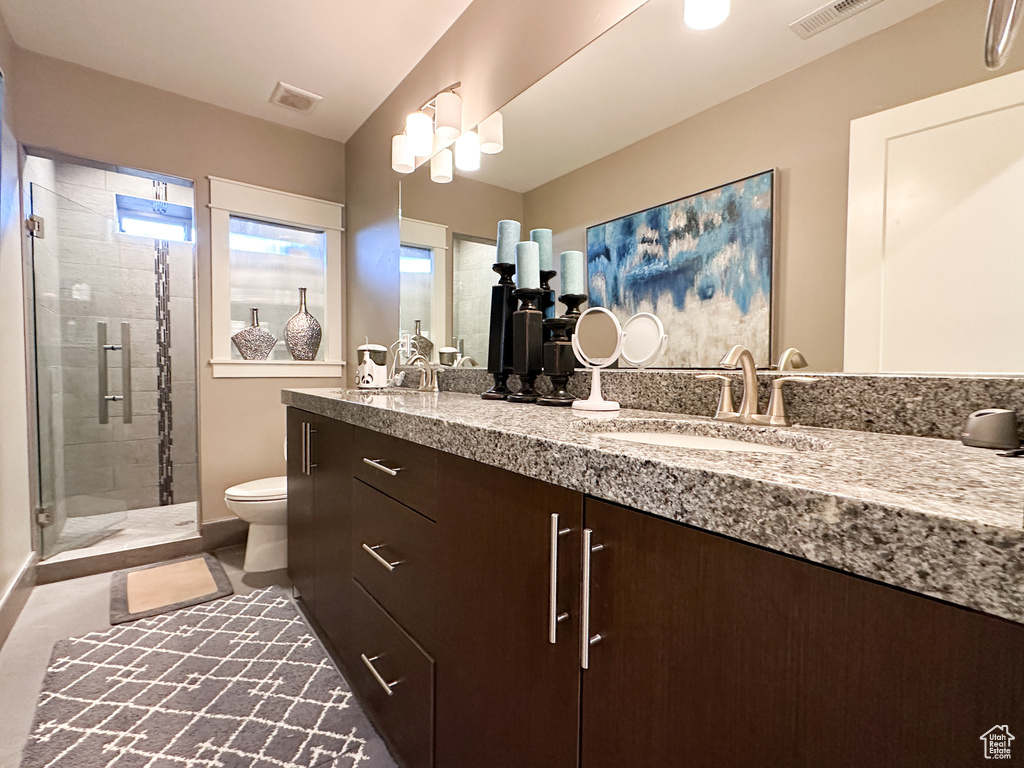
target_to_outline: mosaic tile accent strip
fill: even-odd
[[[169,255],[169,243],[165,241],[155,241],[155,249],[157,344],[157,398],[159,442],[158,447],[158,469],[159,503],[163,505],[174,504],[172,447],[173,441],[172,432],[173,422],[171,392],[172,382],[171,335]],[[163,193],[166,197],[166,184]]]

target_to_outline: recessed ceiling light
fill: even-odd
[[[701,31],[711,29],[718,26],[726,20],[730,12],[730,0],[684,0],[684,23],[692,29]]]

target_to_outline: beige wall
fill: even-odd
[[[0,475],[0,597],[4,594],[31,553],[30,503],[28,449],[28,415],[23,276],[21,251],[20,200],[18,185],[18,150],[9,122],[12,111],[10,98],[6,98],[0,134],[0,330]],[[0,66],[5,76],[5,89],[9,90],[12,79],[14,47],[5,25],[0,18]]]
[[[457,183],[437,184],[430,180],[428,168],[424,167],[409,175],[401,178],[401,208],[404,217],[447,225],[447,254],[448,262],[446,294],[447,298],[447,326],[452,329],[453,255],[453,234],[460,234],[496,240],[498,221],[504,219],[523,220],[523,194],[461,177]],[[392,335],[379,339],[380,343],[390,344],[396,336]],[[438,346],[450,345],[451,340],[446,338]]]
[[[390,169],[391,137],[403,129],[405,115],[454,82],[461,81],[465,124],[474,125],[522,91],[640,5],[640,0],[562,0],[556,4],[545,0],[475,0],[437,43],[347,143],[347,230],[349,315],[348,348],[353,349],[367,337],[379,340],[390,338],[398,325],[398,175]]]
[[[524,195],[525,221],[543,221],[556,232],[556,252],[569,248],[583,249],[586,227],[774,167],[780,170],[777,350],[798,346],[816,370],[842,370],[849,126],[852,119],[1023,68],[1024,46],[1019,40],[1011,61],[996,74],[984,69],[982,57],[986,4],[977,0],[947,0],[933,8],[532,191]]]
[[[285,412],[278,394],[283,387],[337,385],[337,379],[213,379],[207,362],[211,357],[210,302],[209,187],[205,177],[212,175],[338,202],[345,201],[345,145],[58,60],[19,50],[11,91],[15,130],[21,142],[86,158],[180,176],[196,181],[198,305],[201,502],[205,521],[230,516],[223,504],[223,489],[250,479],[284,473],[283,445]]]

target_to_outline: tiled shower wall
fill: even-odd
[[[153,198],[153,184],[149,179],[57,162],[55,169],[57,201],[56,222],[47,221],[47,238],[59,230],[59,294],[62,343],[63,474],[68,516],[158,506],[158,443],[154,240],[117,233],[115,193]],[[197,492],[195,343],[192,246],[186,243],[170,243],[171,326],[174,487],[174,502],[195,501]],[[111,403],[109,424],[99,424],[96,338],[97,321],[108,322],[108,343],[120,343],[121,321],[131,322],[133,422],[123,423],[121,403]],[[110,394],[121,393],[121,352],[108,352]],[[169,185],[169,202],[192,205],[192,194],[189,188]]]
[[[487,364],[491,288],[497,281],[497,276],[491,269],[496,260],[496,246],[468,240],[455,236],[453,240],[453,336],[464,340],[465,353],[471,356],[481,365]]]

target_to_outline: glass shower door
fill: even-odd
[[[109,253],[117,223],[34,183],[30,188],[32,215],[42,220],[42,231],[31,237],[40,504],[39,531],[40,554],[44,559],[65,550],[88,546],[107,537],[126,517],[126,501],[111,494],[112,477],[122,456],[110,448],[132,425],[130,325],[109,311],[125,304],[114,276],[119,267],[102,254]],[[73,223],[71,238],[56,223]],[[121,334],[125,334],[127,350],[123,349]]]

